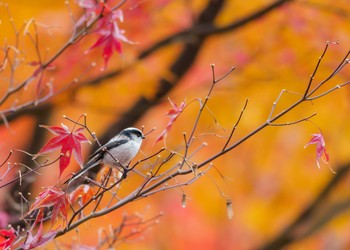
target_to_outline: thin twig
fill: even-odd
[[[227,147],[230,141],[231,140],[234,133],[241,119],[246,108],[248,103],[248,99],[246,99],[245,103],[236,122],[231,130],[231,132],[222,150],[225,150]]]

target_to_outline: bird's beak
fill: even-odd
[[[145,136],[143,134],[141,138],[144,139],[145,139]]]

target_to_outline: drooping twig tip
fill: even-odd
[[[187,197],[185,193],[183,193],[182,196],[181,204],[182,208],[186,208],[187,204]]]
[[[234,214],[233,211],[232,205],[232,201],[229,199],[227,199],[226,202],[226,206],[228,219],[232,219]]]

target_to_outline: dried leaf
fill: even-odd
[[[182,208],[185,208],[187,205],[187,197],[185,193],[182,194],[182,199],[181,204]]]
[[[232,201],[229,199],[227,199],[226,202],[227,215],[228,219],[232,219],[234,214],[232,205]]]
[[[94,195],[93,190],[92,190],[90,185],[88,185],[84,184],[86,185],[82,185],[78,186],[72,193],[71,192],[69,198],[71,203],[73,204],[80,199],[83,206],[87,201],[91,200],[91,199]]]

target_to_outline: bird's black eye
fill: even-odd
[[[139,137],[143,139],[145,138],[142,132],[141,131],[137,131],[137,134],[136,132],[137,137]]]

